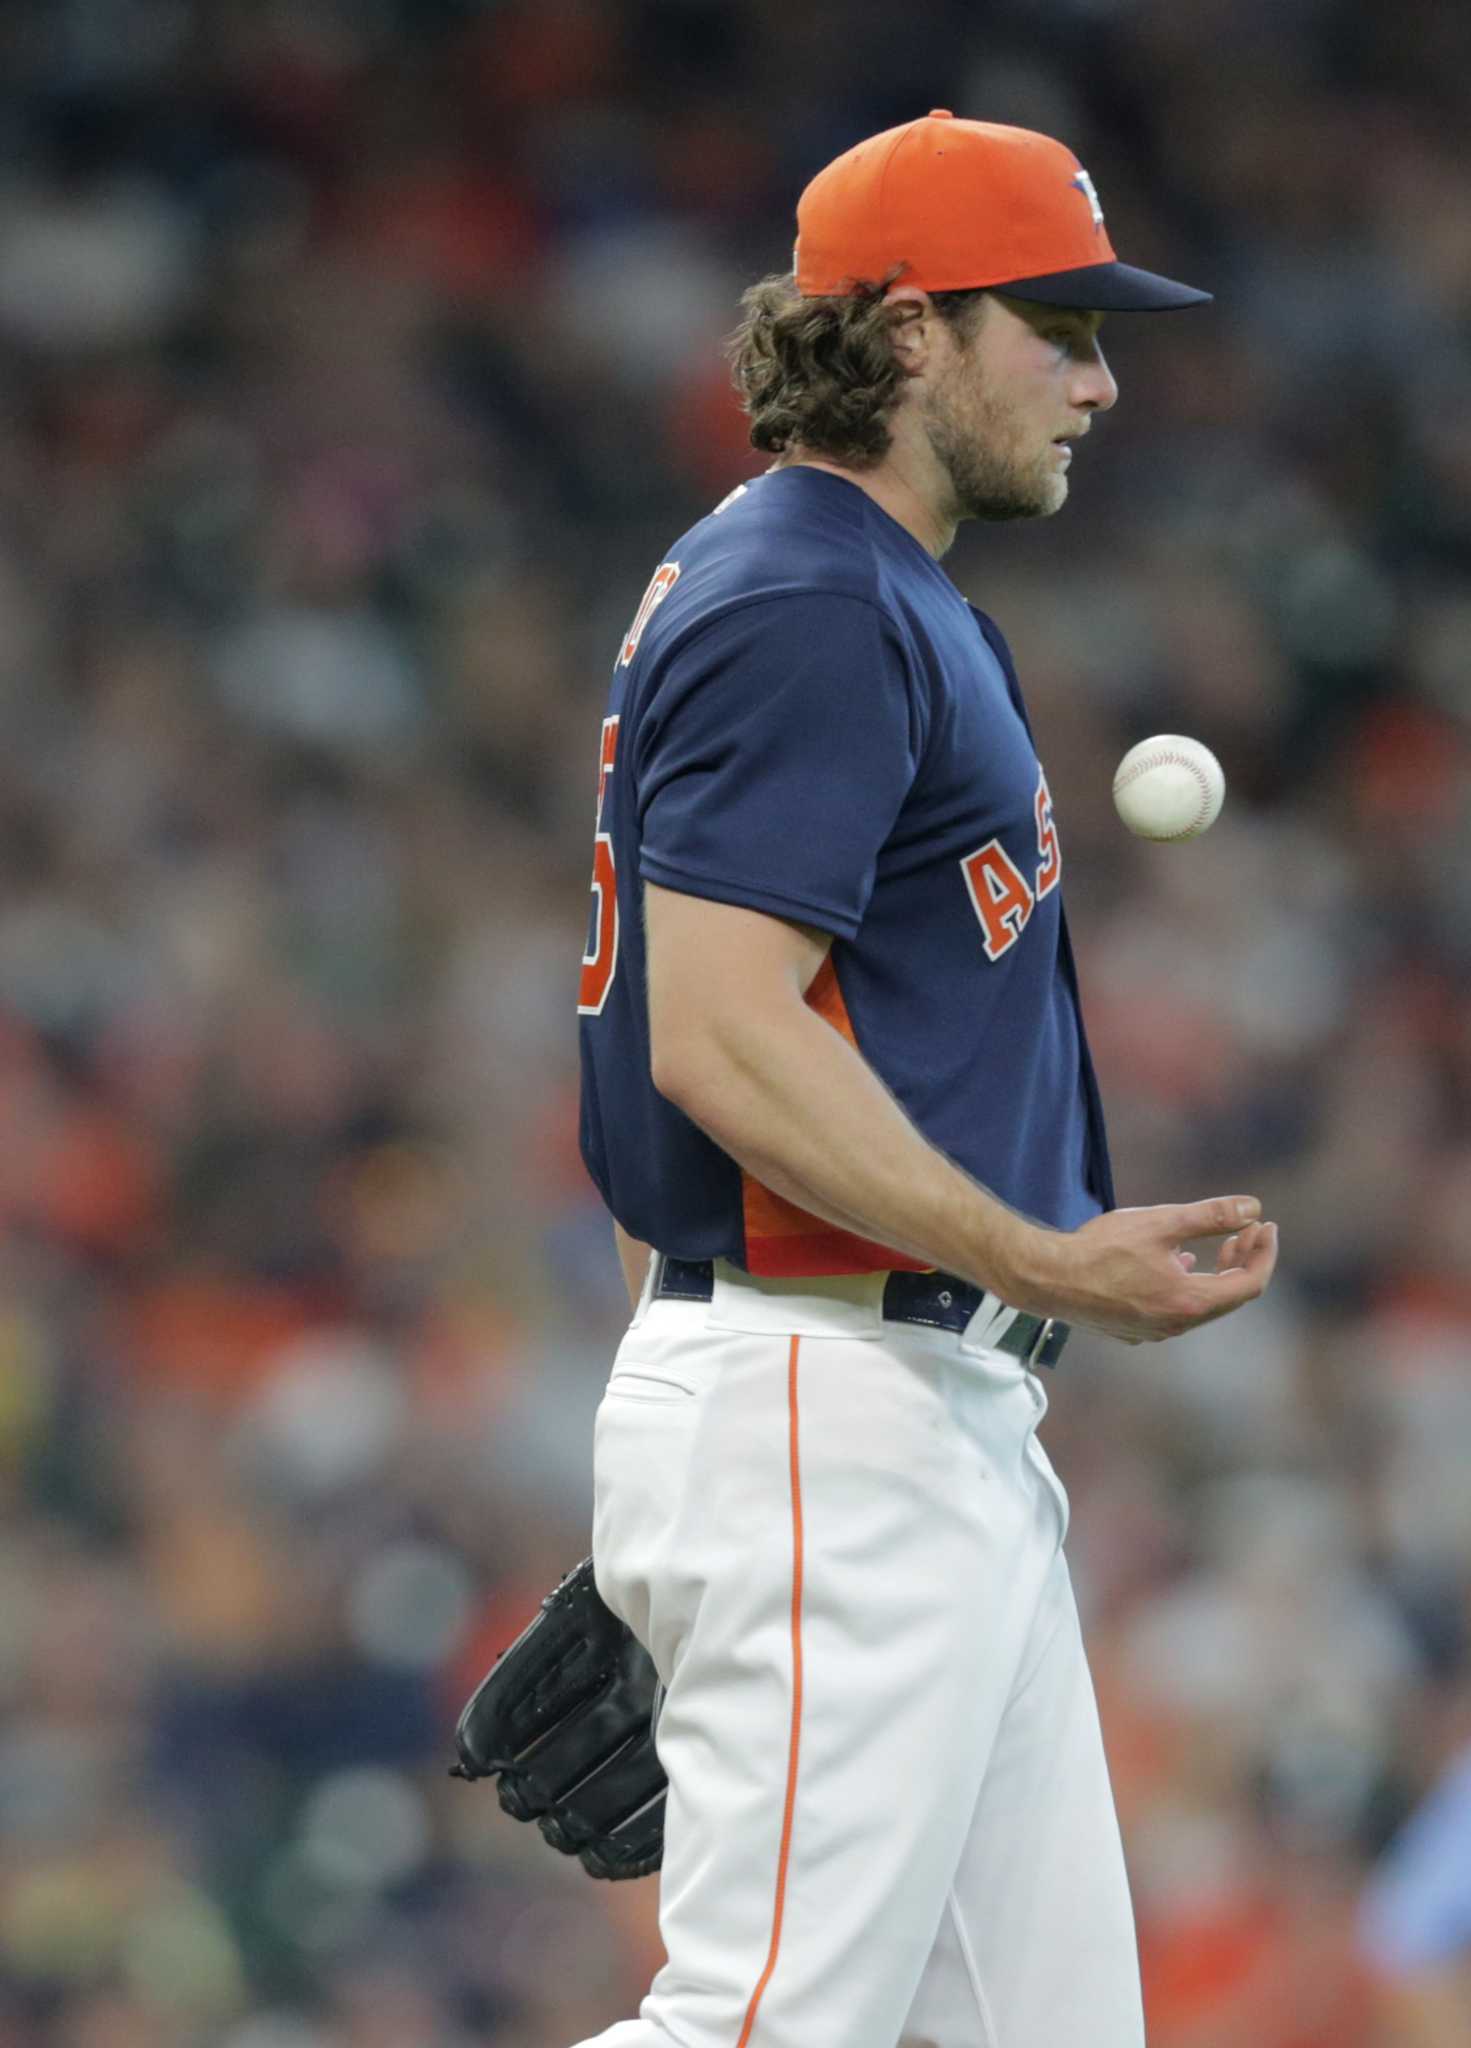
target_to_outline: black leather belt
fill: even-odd
[[[882,1295],[882,1314],[885,1320],[940,1328],[958,1334],[964,1331],[986,1297],[982,1289],[944,1273],[895,1270],[888,1274]],[[1019,1358],[1028,1367],[1056,1365],[1071,1330],[1064,1321],[1019,1311],[992,1348]],[[658,1255],[652,1298],[666,1300],[711,1301],[715,1277],[712,1260],[691,1261]]]

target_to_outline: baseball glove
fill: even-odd
[[[560,1852],[577,1856],[593,1877],[615,1879],[648,1875],[661,1867],[666,1779],[654,1750],[653,1729],[662,1695],[652,1659],[598,1595],[590,1557],[574,1569],[543,1602],[535,1619],[498,1659],[466,1704],[455,1731],[459,1759],[450,1774],[470,1780],[496,1775],[502,1810],[522,1821],[535,1820],[546,1840]]]

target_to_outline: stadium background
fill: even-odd
[[[1256,1188],[1283,1227],[1284,1267],[1266,1303],[1161,1353],[1074,1343],[1049,1418],[1138,1899],[1154,2048],[1361,2048],[1390,2039],[1362,1925],[1364,1884],[1404,1816],[1471,1729],[1471,925],[1471,183],[1471,14],[1451,0],[1050,0],[888,7],[776,1],[10,0],[0,20],[0,2036],[4,2048],[559,2048],[630,2010],[657,1956],[652,1886],[597,1887],[443,1772],[460,1695],[588,1541],[591,1416],[623,1310],[606,1224],[575,1155],[574,984],[584,935],[599,713],[617,640],[666,541],[753,467],[719,355],[743,283],[788,261],[794,193],[840,147],[937,104],[1059,132],[1093,171],[1123,254],[1216,289],[1215,308],[1108,329],[1123,400],[1081,458],[1066,516],[1037,530],[966,530],[949,566],[1014,639],[1048,767],[1126,1201]],[[1110,812],[1112,762],[1157,729],[1197,732],[1221,754],[1232,789],[1223,822],[1192,848],[1132,843]]]

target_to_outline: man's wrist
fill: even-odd
[[[1068,1233],[1029,1223],[1018,1245],[1018,1262],[1010,1293],[1004,1297],[1018,1308],[1044,1315],[1057,1315],[1065,1312],[1067,1299],[1066,1276]]]
[[[1057,1288],[1062,1266],[1062,1234],[1036,1223],[992,1199],[994,1206],[989,1216],[984,1253],[975,1263],[974,1276],[1011,1306],[1034,1313],[1055,1313]]]

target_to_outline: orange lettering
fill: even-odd
[[[976,914],[982,926],[987,957],[997,961],[1015,944],[1031,915],[1035,899],[1027,883],[1001,845],[996,837],[961,861],[961,865]]]
[[[616,872],[611,836],[601,829],[607,783],[616,759],[619,717],[614,714],[604,721],[601,735],[592,890],[595,900],[589,951],[583,955],[579,987],[578,1014],[595,1015],[601,1014],[616,971],[619,931]]]

